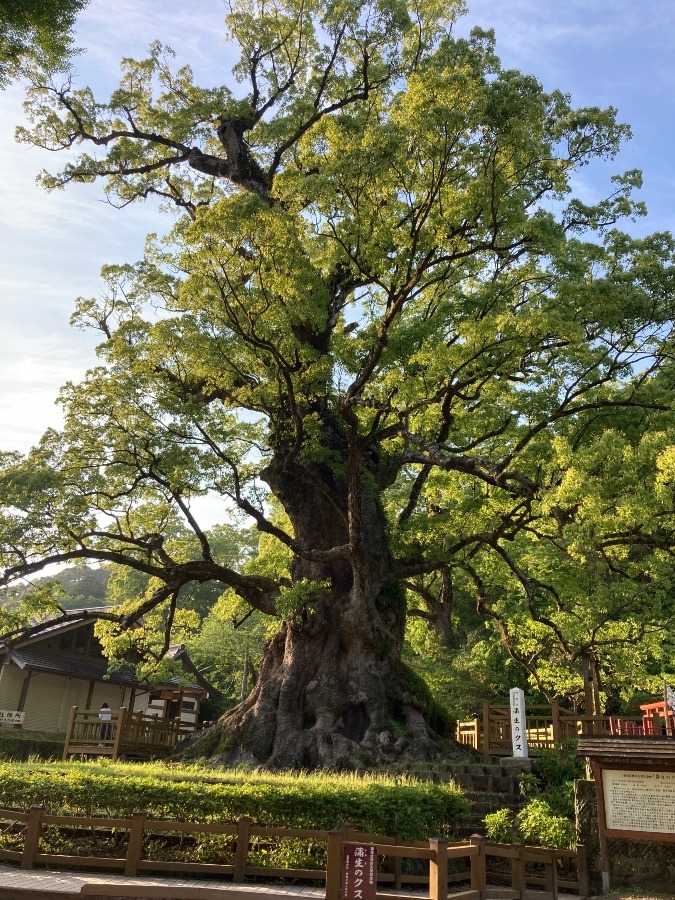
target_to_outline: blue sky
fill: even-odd
[[[63,162],[51,154],[13,143],[13,127],[23,121],[20,87],[14,86],[0,94],[0,170],[3,174],[0,199],[0,450],[27,450],[47,427],[60,424],[60,411],[54,403],[59,387],[67,380],[78,380],[95,361],[93,338],[67,326],[75,298],[98,294],[100,265],[138,260],[146,233],[162,227],[151,204],[118,211],[104,203],[99,186],[78,186],[48,196],[34,185],[35,176],[41,168],[55,168]],[[675,204],[675,2],[666,0],[474,0],[457,30],[463,33],[474,25],[494,28],[503,64],[535,74],[547,88],[557,87],[569,92],[577,105],[617,106],[621,120],[632,124],[634,137],[614,163],[584,169],[574,188],[586,200],[606,193],[610,174],[639,166],[645,174],[643,195],[650,209],[649,218],[630,227],[636,233],[672,229]],[[224,43],[222,0],[196,0],[190,5],[174,0],[93,0],[78,22],[77,44],[88,49],[76,63],[79,83],[92,85],[102,98],[115,85],[121,56],[142,56],[151,40],[158,38],[175,48],[180,63],[190,62],[202,84],[228,81],[233,58],[231,49]]]

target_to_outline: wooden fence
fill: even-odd
[[[583,734],[611,734],[611,716],[584,716],[562,707],[555,701],[550,705],[528,705],[526,711],[528,749],[533,756],[542,750],[560,750],[571,740]],[[508,705],[497,705],[484,702],[483,715],[470,721],[457,723],[456,740],[481,752],[487,758],[491,756],[512,756],[510,709]],[[635,722],[642,722],[641,718],[636,717]]]
[[[385,836],[360,832],[348,824],[335,831],[260,826],[245,817],[232,824],[165,821],[150,819],[138,812],[129,819],[121,818],[51,816],[40,807],[33,807],[27,812],[0,808],[0,859],[19,863],[24,870],[40,866],[113,870],[131,876],[146,872],[218,876],[231,876],[234,882],[243,882],[248,878],[317,881],[326,883],[326,900],[339,900],[343,843],[373,844],[382,859],[377,884],[401,891],[405,885],[418,890],[428,885],[429,900],[444,900],[449,891],[456,900],[490,900],[494,896],[507,900],[557,900],[559,888],[577,892],[582,897],[588,896],[588,876],[586,850],[582,844],[572,851],[487,843],[483,837],[475,835],[467,842],[451,843],[439,838],[428,841],[404,841],[400,834]],[[262,846],[270,848],[285,840],[310,842],[321,849],[325,868],[304,869],[252,864],[250,855]],[[187,859],[159,859],[150,857],[162,839],[169,841],[169,855],[177,856],[181,842],[201,834],[216,844],[216,855],[230,862],[194,861],[197,851],[188,849]],[[89,834],[91,849],[99,849],[112,837],[115,856],[77,855],[53,849],[75,836],[82,843]],[[427,874],[408,874],[401,863],[404,858],[428,862]],[[491,890],[487,883],[507,885]]]
[[[109,721],[100,721],[99,710],[81,710],[72,706],[64,747],[63,760],[75,755],[110,757],[115,760],[122,756],[144,759],[157,758],[169,755],[179,740],[196,730],[194,724],[181,722],[179,718],[168,720],[138,712],[134,713],[123,707],[117,712],[113,712]]]

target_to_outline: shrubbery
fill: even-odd
[[[33,757],[47,760],[54,759],[61,759],[64,745],[64,734],[33,732],[17,729],[2,727],[0,731],[0,759],[21,760],[25,761]]]
[[[555,815],[547,801],[532,798],[516,816],[511,809],[502,809],[485,816],[486,833],[489,839],[501,843],[524,843],[528,845],[570,849],[574,846],[575,832],[573,823],[567,817]]]
[[[277,774],[241,771],[215,771],[200,767],[107,763],[0,763],[0,806],[26,808],[40,804],[51,814],[117,817],[128,817],[135,811],[144,811],[149,817],[187,821],[231,822],[247,815],[257,824],[330,830],[348,821],[360,830],[382,834],[400,831],[405,838],[425,839],[436,836],[457,837],[467,817],[469,806],[456,785],[417,781],[406,777],[317,774]]]
[[[536,774],[521,776],[521,792],[530,799],[518,815],[506,808],[485,816],[486,833],[491,840],[506,843],[514,842],[549,847],[572,849],[575,839],[573,785],[574,779],[583,776],[584,760],[572,754],[543,753],[536,761]]]

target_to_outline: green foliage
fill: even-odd
[[[197,767],[105,763],[33,764],[0,764],[0,805],[26,808],[35,804],[44,806],[50,814],[126,817],[141,809],[154,818],[194,821],[231,822],[246,814],[257,824],[305,828],[332,829],[348,821],[364,831],[386,834],[397,829],[406,837],[424,839],[437,835],[456,836],[468,814],[468,804],[454,784],[435,784],[404,777],[313,774],[279,775],[246,771],[221,772]]]
[[[457,626],[455,637],[458,646],[449,646],[442,641],[437,631],[419,617],[409,617],[406,626],[406,640],[404,646],[404,659],[426,682],[434,699],[447,709],[450,718],[465,719],[481,714],[483,701],[489,697],[494,703],[507,698],[512,686],[526,686],[525,677],[515,662],[507,657],[489,622],[482,621],[472,624],[471,619]]]
[[[516,816],[510,809],[502,809],[485,817],[487,833],[491,839],[504,842],[517,842],[549,847],[572,848],[575,840],[574,780],[583,777],[585,764],[583,759],[573,753],[559,754],[552,752],[543,752],[536,760],[535,772],[521,776],[521,794],[530,799]]]
[[[532,799],[517,816],[518,829],[526,844],[570,849],[574,846],[575,836],[574,824],[569,819],[562,816],[554,815],[550,806],[547,802],[539,799]]]
[[[256,682],[256,673],[262,654],[265,641],[268,637],[269,625],[258,612],[249,608],[232,592],[227,592],[220,597],[203,622],[198,632],[187,640],[187,648],[193,662],[225,696],[225,705],[230,705],[239,698],[246,656],[248,656],[248,670],[250,682],[247,687]]]
[[[110,572],[102,568],[94,568],[84,565],[63,568],[57,575],[38,578],[30,585],[21,585],[12,592],[6,590],[0,590],[0,605],[7,606],[19,602],[36,586],[40,586],[44,582],[56,582],[62,591],[58,604],[65,609],[82,608],[107,605],[106,592]]]
[[[277,613],[282,620],[289,622],[298,622],[303,614],[311,616],[312,607],[322,595],[326,595],[330,589],[330,583],[326,581],[311,581],[304,579],[295,582],[291,587],[281,587],[280,596],[277,602]]]
[[[484,819],[486,830],[486,834],[490,841],[498,843],[518,843],[520,837],[515,820],[514,812],[508,808],[504,808],[491,813],[487,814]]]
[[[540,751],[535,761],[535,773],[540,789],[545,790],[567,784],[584,777],[585,769],[585,759],[576,755],[574,746],[562,754],[556,751]]]
[[[90,0],[4,0],[0,9],[0,87],[4,87],[27,60],[37,61],[40,65],[48,69],[64,66],[72,52],[71,32],[76,16]]]
[[[552,847],[570,849],[574,846],[575,837],[574,824],[568,818],[554,814],[549,804],[540,799],[531,799],[516,816],[510,809],[503,809],[485,816],[486,833],[489,839],[496,842],[511,843],[523,843],[534,846]]]
[[[574,780],[585,778],[585,760],[575,754],[575,748],[570,747],[567,752],[559,753],[552,751],[543,752],[537,757],[535,769],[536,784],[533,792],[538,792],[543,800],[547,803],[554,815],[563,817],[573,823],[575,817],[574,804]]]
[[[65,594],[58,581],[45,579],[39,584],[34,585],[30,590],[22,595],[10,589],[3,599],[4,603],[0,608],[0,633],[6,633],[32,625],[37,620],[44,616],[56,616],[60,611]]]

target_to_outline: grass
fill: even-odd
[[[128,762],[105,759],[93,759],[89,761],[70,760],[67,764],[36,760],[14,763],[16,771],[52,773],[55,768],[83,771],[91,775],[141,776],[169,782],[195,782],[217,784],[274,784],[280,786],[297,784],[299,777],[305,784],[319,787],[337,784],[346,787],[362,787],[372,784],[387,786],[405,785],[412,786],[420,783],[414,774],[390,774],[382,772],[368,773],[346,772],[342,773],[313,771],[272,772],[243,767],[230,769],[217,768],[199,764],[170,763],[165,761],[147,762]]]
[[[185,822],[230,824],[247,815],[255,825],[328,831],[350,821],[358,830],[382,835],[398,830],[404,838],[426,839],[440,835],[455,839],[468,812],[468,803],[455,785],[419,781],[409,775],[310,773],[273,773],[246,769],[224,770],[197,764],[114,762],[106,759],[87,762],[0,762],[0,807],[28,808],[37,804],[49,815],[127,819],[136,811],[145,812],[148,818]],[[326,841],[312,837],[270,838],[264,836],[251,840],[250,864],[295,869],[325,869]],[[150,860],[174,859],[177,852],[187,859],[232,864],[235,841],[229,836],[212,836],[198,828],[176,848],[175,835],[154,836],[146,845]],[[90,856],[95,846],[97,856],[119,855],[119,834],[92,836],[65,824],[47,828],[42,836],[46,852]],[[22,835],[13,829],[0,838],[10,850],[21,846]]]

